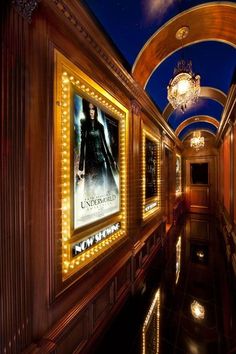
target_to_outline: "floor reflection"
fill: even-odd
[[[205,216],[191,215],[183,221],[182,226],[170,230],[162,251],[158,254],[151,267],[142,294],[138,294],[127,303],[116,320],[105,335],[95,353],[100,354],[112,353],[133,354],[222,354],[227,354],[235,344],[236,330],[234,317],[235,311],[235,305],[233,301],[233,289],[222,250],[223,244],[214,220],[210,220]]]

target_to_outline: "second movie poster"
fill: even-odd
[[[87,100],[74,93],[74,141],[73,146],[74,152],[73,156],[74,172],[74,229],[90,224],[108,216],[112,215],[120,210],[119,171],[119,120],[112,117]]]
[[[146,198],[150,198],[156,196],[157,196],[157,144],[153,141],[147,138],[146,139],[145,145],[146,155],[146,192],[145,194]]]

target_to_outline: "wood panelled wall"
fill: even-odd
[[[141,200],[141,155],[142,123],[148,126],[160,136],[161,150],[161,173],[163,172],[163,153],[165,144],[172,152],[174,157],[170,175],[175,175],[175,152],[181,153],[182,144],[178,141],[174,141],[174,135],[149,98],[128,73],[122,65],[122,60],[101,31],[89,16],[83,6],[77,1],[41,0],[43,1],[13,1],[4,5],[2,13],[1,93],[2,99],[1,122],[1,260],[1,332],[0,353],[82,353],[91,352],[93,343],[129,296],[141,288],[149,265],[153,257],[160,248],[165,234],[165,209],[163,201],[164,180],[161,174],[161,207],[156,213],[143,222]],[[127,235],[125,241],[76,278],[59,294],[55,294],[55,282],[58,258],[55,234],[54,201],[54,171],[53,167],[54,155],[53,88],[54,60],[53,52],[55,48],[118,100],[129,110],[129,139],[127,189]],[[171,202],[172,208],[176,201],[173,191]],[[171,188],[175,190],[174,181]]]
[[[0,199],[1,208],[0,265],[1,276],[0,281],[1,302],[0,309],[1,330],[0,353],[15,353],[29,344],[31,340],[31,324],[32,319],[30,310],[31,300],[30,279],[29,275],[30,267],[29,254],[30,250],[28,208],[28,186],[26,142],[27,108],[26,100],[29,92],[27,72],[28,34],[28,23],[14,11],[10,9],[9,3],[5,1],[1,9],[1,41],[2,45],[1,56],[1,114],[0,145],[1,163],[0,172],[1,176]]]
[[[230,267],[236,278],[236,86],[235,73],[228,96],[223,116],[224,119],[221,125],[221,130],[218,135],[218,142],[219,154],[218,159],[219,169],[221,172],[219,182],[219,194],[220,196],[218,200],[220,225],[221,230],[224,237],[225,249]]]

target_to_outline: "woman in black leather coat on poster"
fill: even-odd
[[[104,132],[104,127],[98,120],[98,113],[97,108],[94,104],[83,99],[83,111],[85,116],[85,120],[81,120],[81,143],[80,148],[79,171],[79,177],[84,176],[85,180],[85,191],[86,193],[109,188],[114,189],[115,185],[112,169],[116,169],[116,163],[107,145]]]

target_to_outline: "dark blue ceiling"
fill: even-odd
[[[106,0],[84,0],[83,2],[87,5],[93,14],[130,66],[130,72],[133,65],[138,54],[148,39],[164,24],[173,17],[185,10],[207,2],[200,0],[116,0],[110,1]],[[227,95],[235,68],[236,60],[236,48],[227,44],[222,42],[212,41],[207,41],[190,45],[172,54],[163,61],[155,70],[149,80],[146,86],[146,90],[150,97],[155,103],[162,113],[168,102],[167,99],[167,86],[173,75],[173,70],[180,58],[192,60],[192,66],[193,72],[201,76],[201,86],[212,87],[222,91]],[[195,106],[189,109],[184,114],[176,109],[169,118],[168,122],[174,131],[179,124],[189,117],[200,115],[206,115],[211,116],[219,121],[223,110],[222,106],[213,100],[200,98]],[[196,121],[193,125],[189,125],[187,130],[201,128],[203,123]],[[217,132],[212,124],[208,129],[213,133]],[[180,134],[180,139],[185,136],[186,131]],[[221,1],[217,3],[227,3],[227,1]],[[236,3],[236,0],[231,2],[231,4]],[[214,2],[209,0],[207,3]]]
[[[190,117],[201,116],[209,116],[213,117],[218,121],[220,121],[222,112],[223,110],[223,106],[221,105],[216,101],[214,101],[210,99],[200,97],[197,103],[193,105],[187,111],[183,113],[181,110],[174,110],[172,114],[170,116],[168,120],[168,122],[174,131],[179,125],[179,124]]]

